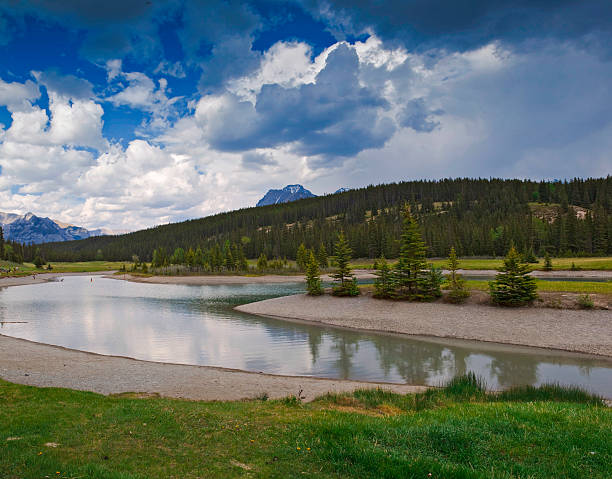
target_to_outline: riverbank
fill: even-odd
[[[48,345],[0,335],[0,378],[14,383],[42,387],[56,387],[95,392],[107,395],[131,392],[143,394],[194,400],[236,400],[261,397],[265,394],[271,398],[281,398],[300,394],[306,402],[329,392],[349,392],[356,389],[381,387],[402,394],[422,391],[427,388],[420,386],[325,379],[306,377],[282,376],[215,367],[160,363],[115,356],[108,356]]]
[[[454,305],[441,302],[429,303],[414,303],[375,299],[368,295],[351,298],[340,298],[329,295],[318,297],[296,295],[271,299],[239,306],[235,308],[243,312],[282,319],[298,320],[356,329],[413,335],[474,340],[561,350],[606,356],[612,360],[612,314],[605,310],[575,310],[525,307],[521,308],[502,308],[479,304]]]
[[[223,285],[256,283],[261,284],[305,282],[305,276],[300,274],[290,275],[276,275],[272,274],[262,275],[204,275],[182,276],[150,276],[132,275],[127,273],[119,275],[109,275],[108,278],[119,279],[142,283],[163,284],[210,285]],[[553,271],[547,272],[535,271],[531,274],[538,279],[559,279],[612,280],[612,271]],[[474,277],[488,277],[493,278],[498,272],[494,270],[458,270],[461,274]],[[357,269],[352,272],[359,280],[373,280],[377,277],[372,270],[362,269]],[[321,279],[325,282],[332,282],[330,274],[322,274]]]
[[[94,272],[63,272],[41,273],[37,273],[26,276],[6,276],[0,277],[0,288],[12,286],[39,284],[58,280],[62,277],[69,276],[103,276],[113,272],[105,271],[96,271]]]
[[[305,282],[305,276],[300,274],[290,275],[277,275],[273,274],[259,275],[204,275],[182,276],[138,276],[127,273],[116,275],[107,275],[108,278],[125,280],[134,282],[158,284],[210,285],[254,284],[295,283]],[[358,279],[373,279],[376,277],[371,271],[365,270],[355,270],[354,273]],[[332,279],[329,275],[325,274],[321,276],[323,281],[331,283]]]

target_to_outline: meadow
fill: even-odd
[[[350,394],[328,395],[305,405],[294,397],[278,400],[259,399],[233,402],[198,402],[128,394],[106,397],[98,394],[61,389],[28,387],[0,381],[0,475],[8,479],[52,477],[71,478],[129,479],[159,477],[175,478],[290,477],[346,478],[388,478],[608,478],[612,461],[612,411],[598,399],[580,391],[556,387],[518,388],[499,395],[484,393],[478,379],[468,376],[457,379],[444,389],[432,389],[417,395],[399,395],[380,390],[362,390]]]
[[[584,270],[612,270],[612,257],[577,257],[575,258],[552,258],[553,270],[571,270],[573,263],[577,269]],[[459,258],[460,269],[469,270],[497,270],[503,265],[503,258],[490,259],[472,258]],[[351,262],[351,267],[357,269],[369,269],[373,268],[375,259],[356,259]],[[446,268],[448,261],[446,258],[432,258],[427,261],[437,267]],[[530,264],[530,267],[535,270],[543,270],[544,266],[544,259],[540,257],[538,263]],[[394,262],[394,260],[389,260],[389,262]]]

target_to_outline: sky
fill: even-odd
[[[0,212],[33,213],[90,228],[105,227],[117,231],[133,230],[254,205],[268,190],[299,182],[316,194],[379,183],[426,178],[485,177],[555,179],[612,175],[612,3],[608,0],[424,0],[382,1],[310,0],[250,2],[203,0],[0,0]]]

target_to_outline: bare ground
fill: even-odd
[[[475,340],[564,350],[612,357],[612,312],[605,310],[585,310],[555,309],[538,307],[504,308],[478,304],[453,305],[441,302],[429,303],[415,303],[375,299],[368,295],[352,298],[340,298],[329,295],[318,297],[295,295],[238,306],[237,310],[258,315],[323,323],[335,326],[413,335]]]
[[[129,392],[195,400],[237,400],[256,397],[266,394],[271,398],[280,398],[299,394],[304,400],[309,401],[328,392],[341,392],[364,388],[380,387],[400,393],[411,393],[425,390],[425,387],[418,386],[273,375],[221,368],[162,363],[137,360],[123,357],[100,355],[8,337],[0,334],[0,378],[16,383],[41,387],[58,387],[95,392],[108,395]]]

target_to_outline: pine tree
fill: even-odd
[[[257,261],[257,268],[258,270],[263,272],[264,271],[268,268],[268,264],[267,257],[264,253],[261,253]]]
[[[550,255],[547,251],[545,254],[544,261],[543,271],[552,271],[553,267]]]
[[[456,253],[455,248],[451,246],[451,248],[448,260],[448,268],[449,272],[446,279],[449,284],[449,288],[450,290],[448,296],[449,301],[455,303],[463,303],[470,295],[470,293],[465,286],[465,281],[461,274],[457,273],[459,266],[459,262]]]
[[[392,272],[390,267],[384,256],[382,256],[376,263],[376,272],[374,273],[377,277],[374,283],[374,297],[383,299],[392,297],[393,293],[393,289]]]
[[[301,271],[305,271],[309,258],[308,251],[305,246],[304,243],[301,243],[298,248],[296,255],[296,262],[298,267]]]
[[[338,284],[332,288],[332,294],[338,296],[351,296],[359,294],[359,290],[355,288],[355,279],[351,273],[351,270],[349,264],[351,257],[352,251],[346,238],[342,230],[338,235],[338,239],[335,245],[335,262],[337,267],[336,272],[332,273],[331,276]]]
[[[317,255],[317,259],[321,268],[328,268],[328,256],[327,251],[324,244],[322,243],[321,243],[318,250]]]
[[[402,233],[400,241],[400,249],[399,260],[393,273],[394,287],[395,285],[394,297],[399,299],[418,300],[428,299],[424,293],[427,287],[424,271],[426,269],[425,244],[422,239],[420,228],[416,220],[410,213],[410,209],[406,206],[404,210],[404,216]]]
[[[311,252],[307,265],[306,269],[307,291],[307,295],[318,296],[323,294],[323,290],[321,285],[321,281],[319,269],[319,263],[315,255]]]
[[[3,230],[1,226],[0,227],[0,260],[4,259],[5,258],[4,249],[4,239]]]
[[[490,294],[492,302],[499,305],[508,306],[519,306],[533,301],[537,296],[535,279],[529,275],[530,269],[526,264],[522,264],[520,260],[520,256],[513,245],[504,260],[503,265],[496,276],[495,280],[489,283]]]

